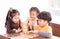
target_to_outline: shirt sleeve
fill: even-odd
[[[6,26],[7,32],[8,34],[15,33],[15,32],[12,28],[11,30],[10,24],[7,20],[7,25]]]
[[[51,37],[51,33],[47,32],[38,32],[39,36],[47,37]]]
[[[38,32],[38,34],[44,37],[51,37],[52,35],[52,29],[49,25],[47,32],[41,32],[43,31]]]

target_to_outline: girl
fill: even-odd
[[[8,34],[17,33],[21,32],[21,22],[19,18],[20,14],[19,14],[18,10],[10,8],[10,10],[8,12],[6,19],[5,28],[6,26],[7,32]]]
[[[31,7],[30,11],[29,15],[30,13],[30,17],[26,20],[25,25],[27,26],[24,26],[25,28],[23,31],[26,29],[27,31],[35,30],[33,29],[34,25],[38,24],[37,23],[37,14],[38,16],[40,12],[38,8],[36,7]],[[26,27],[27,27],[28,28],[26,28]],[[26,32],[26,31],[25,30],[25,32]]]

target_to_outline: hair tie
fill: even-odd
[[[13,9],[13,8],[11,6],[10,11],[11,13]]]

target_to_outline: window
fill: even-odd
[[[52,21],[53,23],[57,23],[60,24],[60,0],[49,0],[49,10],[51,11],[52,17]]]

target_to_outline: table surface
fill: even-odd
[[[7,37],[0,35],[0,39],[9,39]]]
[[[35,34],[32,34],[28,35],[21,33],[17,33],[19,34],[8,34],[8,36],[7,34],[8,38],[15,39],[50,39],[52,38],[47,38],[39,36]],[[5,36],[7,35],[6,34],[4,35]]]

